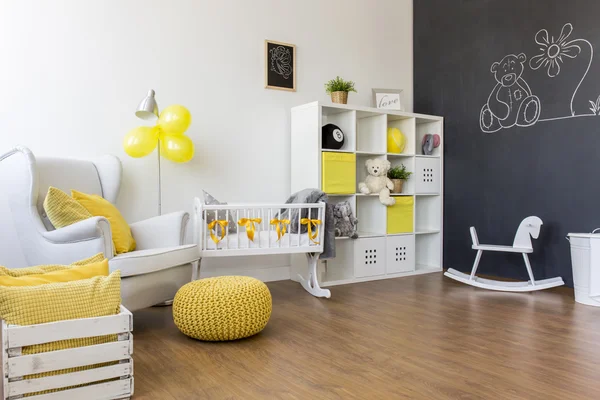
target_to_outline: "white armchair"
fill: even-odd
[[[43,203],[49,186],[54,186],[68,193],[73,189],[87,193],[100,195],[112,203],[116,201],[121,181],[122,167],[119,159],[114,156],[107,156],[95,161],[35,157],[30,150],[24,147],[18,147],[0,157],[1,169],[8,168],[10,172],[2,182],[2,189],[7,195],[18,236],[28,265],[49,264],[67,264],[102,252],[109,260],[110,271],[121,270],[122,282],[122,303],[131,311],[158,304],[172,299],[179,288],[192,279],[192,272],[197,273],[199,250],[195,244],[184,245],[185,231],[190,216],[185,212],[175,212],[131,224],[131,230],[137,244],[136,251],[113,256],[113,246],[109,220],[102,217],[95,217],[55,230],[43,211]],[[23,157],[10,157],[19,154]]]

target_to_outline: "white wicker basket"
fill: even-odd
[[[33,400],[70,399],[102,400],[131,398],[134,391],[133,366],[133,336],[131,332],[133,328],[132,314],[121,305],[121,311],[118,315],[62,321],[26,326],[10,325],[3,321],[1,326],[2,344],[2,364],[3,376],[2,383],[3,399],[17,399],[26,394],[68,387],[117,378],[120,379],[28,397]],[[109,343],[27,355],[21,355],[21,347],[64,340],[107,335],[118,334],[118,341]],[[23,380],[23,376],[116,361],[120,362],[117,364],[70,373]]]

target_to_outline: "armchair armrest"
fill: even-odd
[[[189,220],[189,213],[182,211],[159,216],[131,224],[130,226],[133,236],[136,241],[136,249],[141,250],[165,247],[178,246],[184,244],[186,228]]]
[[[31,248],[37,248],[35,258],[41,263],[59,263],[66,264],[92,256],[98,253],[103,253],[109,259],[113,257],[113,246],[109,220],[103,217],[93,217],[68,226],[51,231],[40,232],[43,240],[39,242],[40,246],[34,246]]]
[[[112,238],[109,221],[103,217],[92,217],[68,226],[51,231],[43,232],[43,236],[48,240],[55,243],[68,243],[84,241],[105,236],[112,242]]]

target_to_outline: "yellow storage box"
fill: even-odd
[[[396,204],[392,206],[387,207],[387,234],[406,233],[414,232],[414,196],[395,196]]]
[[[356,192],[356,156],[352,153],[330,152],[322,152],[322,190],[327,193],[334,194],[352,194]]]

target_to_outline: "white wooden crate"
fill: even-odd
[[[118,315],[62,321],[26,326],[11,325],[3,321],[1,326],[2,346],[2,369],[3,373],[2,386],[3,399],[17,399],[27,394],[118,378],[117,380],[28,397],[33,400],[75,399],[98,400],[127,399],[133,395],[134,390],[133,367],[133,337],[132,333],[133,327],[132,314],[123,305]],[[108,335],[117,333],[119,341],[95,345],[28,355],[21,355],[21,347],[64,340]],[[114,361],[118,361],[118,364],[69,373],[24,380],[23,376]]]

